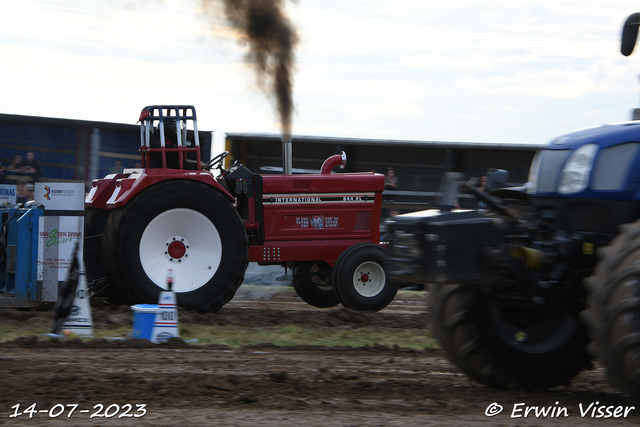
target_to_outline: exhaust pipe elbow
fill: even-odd
[[[324,161],[321,168],[321,174],[330,174],[334,167],[339,166],[343,170],[346,165],[346,160],[347,162],[346,154],[343,150],[340,154],[333,155]]]

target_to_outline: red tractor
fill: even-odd
[[[193,106],[148,106],[141,112],[141,169],[132,169],[94,181],[86,202],[84,258],[89,282],[107,279],[120,296],[132,303],[155,302],[165,286],[168,269],[172,272],[178,304],[186,309],[215,312],[231,299],[242,282],[248,262],[282,265],[293,270],[292,281],[295,290],[304,301],[316,307],[331,307],[340,303],[354,310],[379,311],[395,298],[397,284],[390,280],[386,270],[387,250],[380,242],[379,228],[384,175],[372,173],[331,174],[335,166],[344,167],[346,160],[344,153],[330,157],[323,163],[320,174],[292,175],[259,175],[236,163],[225,169],[223,161],[229,152],[223,152],[204,164],[200,157],[196,113]],[[285,172],[291,169],[287,156],[284,149]]]

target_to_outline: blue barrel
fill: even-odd
[[[134,338],[151,340],[155,319],[156,313],[159,307],[157,304],[139,304],[131,306],[133,313],[133,336]]]

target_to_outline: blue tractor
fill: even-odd
[[[594,355],[606,368],[609,379],[640,403],[640,120],[580,130],[554,139],[534,156],[527,185],[515,188],[497,188],[507,181],[508,171],[488,171],[485,192],[471,182],[464,183],[454,174],[449,174],[440,209],[400,215],[388,221],[392,276],[401,282],[430,283],[429,301],[432,318],[432,329],[450,360],[475,381],[495,387],[548,388],[569,383],[581,370],[590,368]],[[453,209],[456,190],[463,185],[490,208],[486,211]],[[635,44],[640,14],[633,14],[624,26],[623,48]]]

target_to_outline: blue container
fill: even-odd
[[[151,340],[155,319],[159,306],[156,304],[139,304],[131,306],[133,313],[133,336],[134,338]]]

